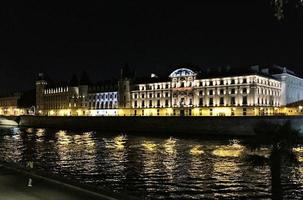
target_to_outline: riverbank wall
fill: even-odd
[[[0,117],[8,120],[17,121],[20,126],[28,127],[47,128],[65,129],[84,130],[95,130],[125,133],[138,133],[140,132],[148,134],[156,133],[163,134],[170,134],[172,135],[177,134],[202,136],[205,135],[212,135],[221,136],[228,135],[241,136],[254,135],[254,127],[261,121],[265,121],[271,123],[282,124],[288,121],[290,121],[293,128],[298,129],[303,135],[303,116],[272,116],[222,117],[146,117],[70,117],[48,116],[20,116],[19,118],[13,117]]]

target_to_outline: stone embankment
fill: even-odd
[[[245,117],[171,117],[64,117],[54,116],[50,117],[44,116],[32,116],[10,117],[1,116],[0,124],[9,125],[14,125],[19,124],[20,126],[31,127],[66,129],[89,130],[98,130],[124,133],[165,134],[176,135],[180,134],[201,136],[206,135],[227,136],[225,135],[240,136],[254,135],[254,128],[257,123],[261,121],[272,123],[282,124],[289,120],[293,128],[298,129],[303,135],[303,116],[257,116],[253,117],[249,116]]]

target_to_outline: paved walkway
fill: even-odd
[[[27,184],[28,179],[27,175],[22,174],[10,169],[0,166],[0,199],[7,200],[87,200],[114,200],[114,198],[100,197],[95,196],[91,194],[83,192],[67,187],[44,180],[35,178],[33,178],[33,187],[28,187]]]

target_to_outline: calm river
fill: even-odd
[[[127,193],[148,199],[271,199],[272,191],[272,177],[271,168],[267,162],[262,165],[253,165],[245,158],[253,153],[238,140],[221,140],[187,139],[172,137],[133,136],[121,133],[81,132],[62,130],[25,128],[0,127],[0,159],[24,165],[27,159],[33,159],[37,167],[83,183],[90,184],[100,187],[105,187],[115,191]],[[295,165],[286,164],[282,162],[280,184],[278,189],[282,194],[284,199],[303,199],[303,148],[295,148],[299,163]],[[266,147],[254,153],[265,157],[269,157],[269,151]]]

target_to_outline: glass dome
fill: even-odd
[[[197,74],[195,73],[191,70],[187,68],[180,68],[172,72],[172,73],[168,76],[172,78],[176,77],[189,76],[194,76]]]

